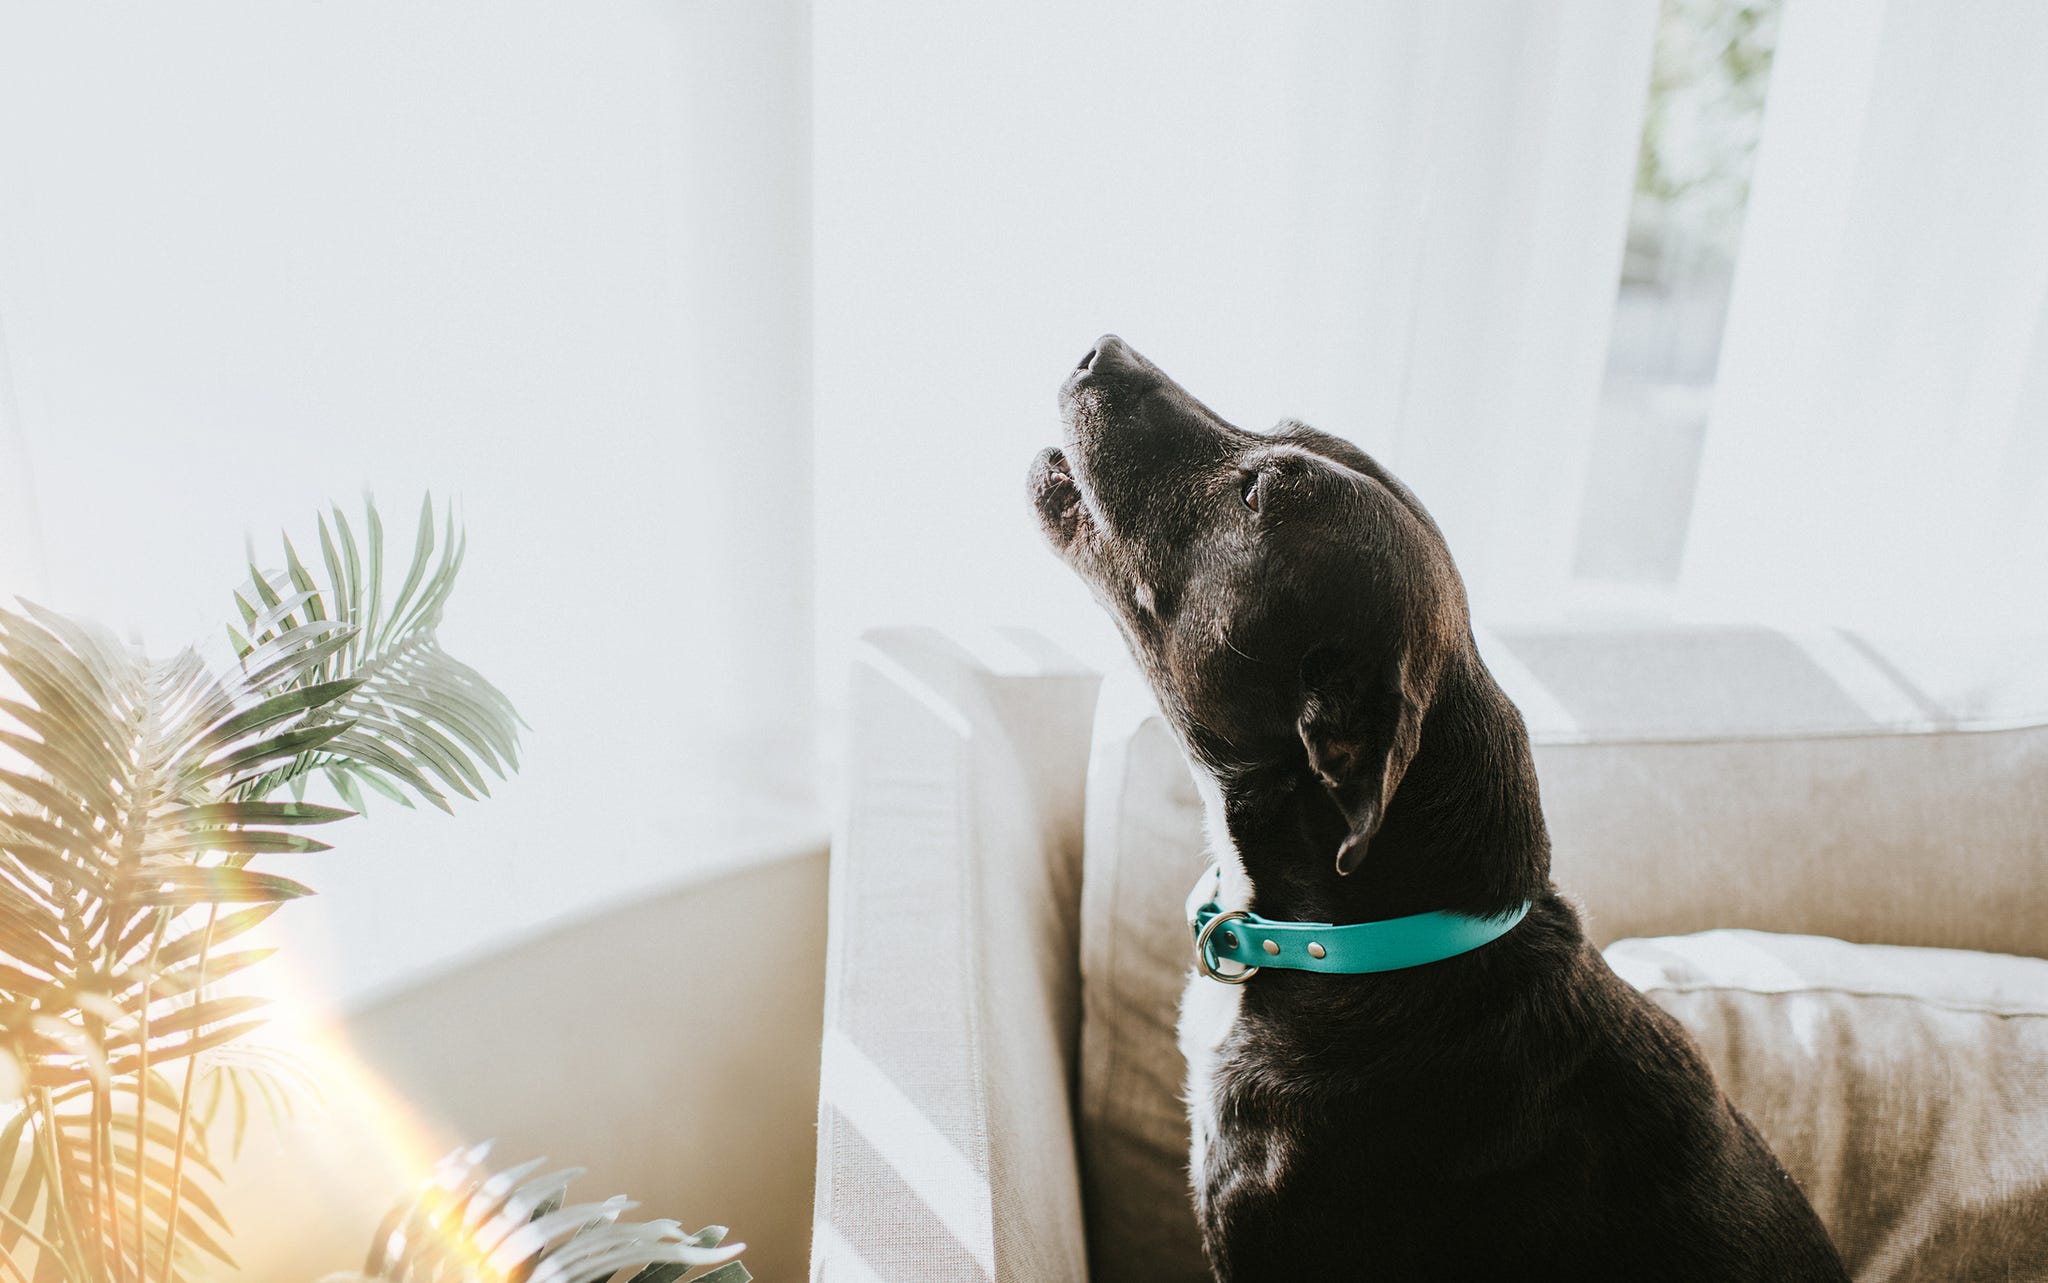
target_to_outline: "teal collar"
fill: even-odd
[[[1221,869],[1213,865],[1188,895],[1188,923],[1194,936],[1197,969],[1214,981],[1240,984],[1265,967],[1338,974],[1357,974],[1397,970],[1428,964],[1475,950],[1503,936],[1521,922],[1531,907],[1526,901],[1503,917],[1482,918],[1437,911],[1372,922],[1343,925],[1268,920],[1245,910],[1224,911],[1217,902],[1221,884]],[[1225,962],[1238,964],[1238,971],[1219,970]]]

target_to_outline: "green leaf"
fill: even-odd
[[[21,1172],[20,1182],[9,1210],[9,1219],[0,1220],[0,1253],[12,1257],[24,1237],[19,1226],[28,1224],[47,1179],[43,1161],[36,1151],[33,1135],[27,1132],[26,1127],[30,1120],[30,1111],[24,1107],[9,1125],[5,1134],[0,1134],[0,1187],[4,1187],[16,1169]]]
[[[52,975],[63,971],[71,953],[68,943],[62,940],[62,927],[45,907],[29,903],[19,892],[0,886],[0,951],[18,962]]]
[[[717,1225],[687,1236],[674,1220],[630,1221],[622,1215],[634,1205],[624,1198],[568,1205],[563,1193],[577,1170],[534,1174],[542,1165],[533,1161],[492,1174],[483,1164],[489,1146],[455,1151],[438,1163],[414,1195],[394,1208],[377,1230],[363,1271],[366,1278],[402,1283],[471,1277],[463,1263],[486,1259],[506,1277],[537,1283],[597,1283],[632,1269],[631,1283],[675,1283],[693,1269],[709,1266],[719,1283],[743,1283],[750,1275],[730,1268],[743,1245],[717,1246],[725,1231]]]
[[[53,882],[74,882],[103,887],[107,877],[108,859],[100,838],[56,826],[38,817],[10,814],[0,816],[0,848]]]
[[[340,578],[342,595],[352,612],[360,607],[364,593],[361,560],[353,533],[346,515],[339,505],[334,505],[333,512],[343,563],[343,573]],[[351,613],[352,622],[360,623],[360,617]],[[327,533],[323,524],[323,539]]]
[[[378,629],[382,598],[383,543],[384,539],[382,523],[373,501],[366,493],[365,500],[368,541],[367,560],[369,577],[364,605],[366,613],[362,630],[362,649],[370,649],[379,635]]]
[[[275,633],[309,603],[317,599],[317,591],[307,589],[287,594],[268,593],[266,610],[259,615],[251,611],[246,621],[253,639],[263,639]],[[320,621],[316,615],[306,621],[309,626]],[[269,587],[266,581],[262,587]],[[242,601],[238,593],[237,600]]]
[[[380,648],[388,644],[394,632],[402,631],[402,623],[406,617],[413,594],[420,584],[425,574],[433,551],[434,537],[433,515],[431,495],[423,496],[422,507],[417,529],[414,554],[406,577],[391,607],[385,635],[376,639],[373,644]]]
[[[9,731],[0,731],[0,743],[6,744],[54,780],[61,781],[61,787],[109,824],[118,825],[121,811],[112,788],[112,778],[104,764],[86,764],[44,743]]]
[[[152,1040],[198,1028],[222,1024],[238,1015],[268,1005],[268,999],[248,994],[205,1000],[180,1007],[166,1013],[152,1014],[150,1033]],[[135,1030],[109,1031],[104,1044],[110,1051],[133,1045],[138,1041],[139,1025]]]
[[[126,895],[135,903],[145,906],[179,906],[202,904],[254,903],[287,900],[312,894],[310,887],[280,876],[224,867],[182,867],[145,869],[134,876]]]
[[[323,563],[328,577],[328,583],[337,603],[353,603],[357,596],[329,528],[324,514],[317,518],[317,527]]]
[[[336,737],[333,751],[343,759],[371,768],[389,779],[409,786],[413,794],[446,811],[452,810],[445,798],[408,759],[401,755],[402,749],[375,736],[351,733]],[[366,772],[364,778],[373,782],[377,775]]]
[[[145,856],[184,855],[207,851],[229,852],[241,854],[286,853],[303,854],[332,850],[331,844],[292,833],[258,829],[209,828],[162,834],[151,838],[144,850]]]
[[[272,697],[225,720],[204,735],[196,747],[200,753],[209,752],[253,732],[309,710],[318,708],[346,695],[362,685],[360,679],[344,679],[298,687]]]
[[[258,690],[273,692],[298,679],[302,673],[348,645],[352,639],[349,628],[335,621],[302,625],[261,644],[241,661],[249,686]]]
[[[306,612],[310,620],[321,620],[327,617],[321,601],[318,586],[305,569],[287,535],[283,540],[288,572],[292,584],[304,595]]]
[[[504,696],[469,668],[441,652],[435,632],[467,549],[451,510],[438,530],[433,498],[423,496],[409,567],[394,599],[382,598],[383,525],[374,503],[365,501],[369,556],[360,555],[349,521],[339,508],[315,521],[326,583],[308,570],[289,539],[284,541],[285,575],[251,581],[276,601],[269,609],[278,616],[293,598],[318,593],[300,604],[305,617],[360,623],[345,642],[327,646],[319,656],[317,677],[301,658],[295,671],[272,672],[288,656],[259,644],[248,665],[253,680],[272,694],[326,678],[356,678],[364,684],[325,709],[324,718],[356,720],[356,734],[253,772],[239,785],[243,796],[263,796],[287,785],[298,796],[310,771],[323,771],[343,798],[358,809],[364,784],[407,803],[418,797],[450,810],[447,794],[474,798],[489,795],[486,774],[501,777],[517,765],[518,715]]]
[[[377,772],[365,769],[355,771],[356,778],[390,800],[408,809],[414,809],[414,804],[412,798],[387,781]]]
[[[182,1040],[151,1049],[149,1060],[152,1065],[160,1065],[215,1049],[234,1041],[261,1027],[266,1021],[255,1019],[220,1026]],[[140,1068],[140,1058],[132,1054],[109,1061],[109,1073],[114,1077],[131,1076]]]
[[[338,765],[328,770],[327,777],[342,799],[358,814],[364,809],[362,799],[354,781],[354,773],[344,765]]]
[[[346,734],[355,724],[349,721],[288,731],[253,745],[238,750],[205,765],[200,779],[207,780],[236,775],[265,763],[273,762],[315,749]]]
[[[73,798],[42,779],[0,768],[0,782],[10,786],[29,799],[43,806],[53,819],[82,834],[93,832],[93,816]]]
[[[169,937],[154,952],[155,965],[160,969],[167,969],[197,955],[203,947],[218,948],[266,921],[282,904],[283,900],[273,900],[221,915],[208,921],[194,914],[198,924],[174,937]],[[129,962],[129,956],[143,940],[139,937],[116,953],[123,963]],[[133,964],[138,972],[148,960],[144,959]],[[138,973],[129,981],[138,985],[141,977]]]
[[[140,972],[128,978],[129,988],[116,990],[112,995],[129,1013],[139,1013],[146,991],[150,1005],[177,1000],[192,993],[202,979],[208,986],[258,964],[277,953],[276,948],[259,948],[209,955],[202,969],[196,957],[175,965],[167,964],[160,959],[146,990],[142,987],[145,975]],[[153,1023],[152,1034],[160,1032]]]
[[[166,826],[196,828],[221,825],[294,824],[322,824],[355,817],[357,811],[302,802],[272,802],[251,800],[211,803],[165,812],[158,818]]]

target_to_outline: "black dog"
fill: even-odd
[[[1437,527],[1409,490],[1358,448],[1297,423],[1260,435],[1227,424],[1116,337],[1104,337],[1060,390],[1067,447],[1040,453],[1030,481],[1045,534],[1111,612],[1195,765],[1209,803],[1212,846],[1224,869],[1222,904],[1270,918],[1346,925],[1436,910],[1492,918],[1531,902],[1526,919],[1489,945],[1424,966],[1355,976],[1266,969],[1240,988],[1192,977],[1181,1021],[1189,1062],[1194,1194],[1206,1250],[1219,1279],[1391,1279],[1842,1280],[1848,1276],[1818,1217],[1754,1129],[1718,1089],[1699,1050],[1676,1022],[1610,971],[1549,879],[1549,850],[1524,722],[1477,656],[1462,584]]]

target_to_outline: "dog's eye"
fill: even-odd
[[[1263,478],[1261,473],[1254,472],[1245,478],[1242,491],[1242,498],[1246,507],[1254,512],[1260,511],[1262,502],[1261,487]]]

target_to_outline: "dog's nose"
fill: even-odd
[[[1076,368],[1076,374],[1091,374],[1128,364],[1128,348],[1116,334],[1104,334],[1081,360]]]

